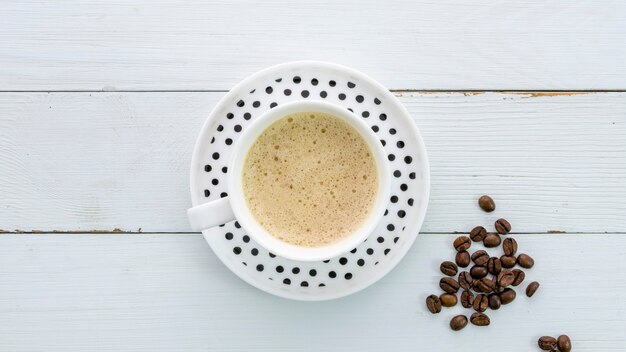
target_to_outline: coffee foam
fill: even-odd
[[[249,151],[244,165],[243,180],[244,196],[251,211],[257,222],[277,239],[299,246],[318,247],[334,243],[355,232],[368,217],[374,204],[378,185],[377,169],[371,150],[357,131],[347,123],[332,115],[316,112],[306,112],[287,115],[269,126],[255,142]]]

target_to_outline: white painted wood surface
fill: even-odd
[[[525,94],[488,93],[482,94],[440,93],[436,94],[398,93],[421,129],[429,152],[432,174],[431,200],[423,232],[468,231],[478,220],[489,224],[499,216],[510,218],[516,232],[623,232],[626,224],[626,93],[604,93],[544,96]],[[188,173],[192,147],[200,127],[210,110],[224,93],[0,93],[0,197],[4,203],[0,216],[0,228],[9,231],[70,231],[113,230],[155,232],[189,232],[184,210],[190,205]],[[498,200],[498,212],[485,215],[477,210],[475,199],[486,192]]]
[[[146,0],[84,1],[35,1],[5,0],[0,3],[0,90],[227,90],[244,77],[267,66],[291,60],[314,59],[343,63],[372,75],[391,89],[626,89],[626,1],[518,0],[513,3],[494,0],[463,1],[459,0],[347,1],[320,0],[316,1],[255,0],[235,1],[150,1]]]
[[[449,318],[466,310],[457,307],[432,316],[423,304],[429,292],[438,292],[438,263],[454,253],[450,243],[456,235],[421,235],[403,262],[387,277],[366,290],[347,298],[326,302],[300,302],[284,300],[261,292],[239,280],[213,256],[200,235],[154,235],[0,235],[0,351],[252,351],[499,351],[524,352],[537,350],[536,341],[539,336],[566,333],[572,337],[575,351],[623,351],[626,341],[623,333],[626,320],[624,300],[621,296],[625,283],[622,259],[626,254],[626,235],[517,235],[521,251],[538,255],[535,267],[527,272],[527,281],[521,285],[516,300],[497,311],[489,313],[493,324],[487,328],[469,326],[457,334],[448,328]],[[541,281],[541,287],[532,299],[526,298],[522,291],[531,280]]]

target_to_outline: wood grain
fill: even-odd
[[[0,90],[48,91],[53,90],[226,90],[245,77],[267,66],[293,60],[312,59],[339,62],[370,74],[391,89],[545,89],[626,90],[626,3],[620,0],[596,2],[520,0],[513,3],[491,0],[463,1],[459,0],[341,1],[253,1],[155,1],[140,0],[88,1],[66,0],[56,2],[5,0],[0,5]]]
[[[429,152],[432,174],[432,189],[429,210],[422,230],[426,232],[467,231],[477,224],[489,225],[500,216],[508,217],[515,232],[623,232],[626,227],[626,160],[626,93],[604,93],[546,96],[491,93],[477,94],[409,93],[397,93],[420,127]],[[204,120],[223,93],[0,93],[0,198],[2,202],[0,229],[7,231],[104,231],[189,232],[185,211],[190,205],[188,171],[194,141]],[[476,198],[485,193],[493,196],[499,206],[494,214],[481,213],[476,205]]]
[[[622,300],[605,298],[623,290],[626,280],[622,259],[626,253],[626,235],[518,235],[520,249],[534,256],[537,264],[528,273],[515,301],[497,311],[488,311],[493,325],[486,328],[471,326],[456,334],[449,329],[448,322],[453,315],[468,312],[458,306],[433,316],[426,310],[424,302],[427,294],[440,293],[438,263],[453,252],[450,244],[455,235],[420,235],[412,249],[396,269],[374,286],[347,298],[325,302],[295,302],[268,295],[244,283],[221,264],[199,235],[0,235],[0,349],[6,351],[279,351],[415,351],[417,347],[430,351],[499,351],[504,344],[510,352],[535,351],[538,336],[568,333],[576,351],[622,351],[626,343],[623,333],[626,321]],[[521,293],[531,280],[538,280],[542,285],[531,300]]]

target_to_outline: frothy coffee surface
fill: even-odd
[[[316,112],[307,112],[287,115],[267,128],[251,147],[244,165],[243,180],[244,195],[254,217],[270,234],[283,241],[300,246],[317,247],[332,244],[351,234],[360,227],[368,216],[374,204],[378,185],[377,168],[369,147],[357,131],[347,123],[332,115]]]

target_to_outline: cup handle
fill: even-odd
[[[224,197],[217,200],[205,203],[194,207],[187,210],[188,218],[191,226],[194,231],[200,231],[226,223],[235,219],[235,216],[228,197]]]

